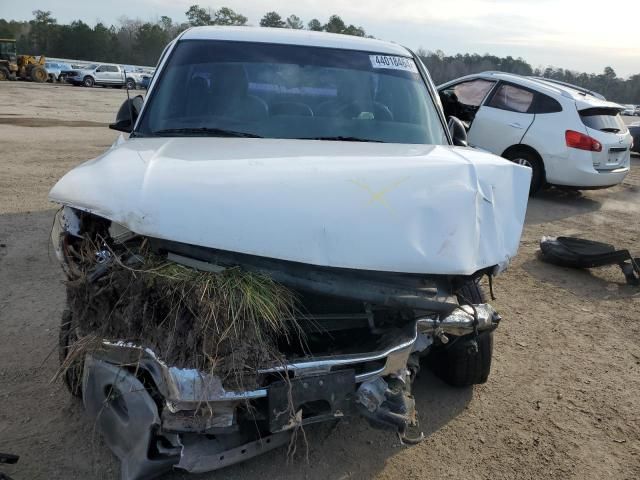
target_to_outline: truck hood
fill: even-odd
[[[138,234],[212,248],[322,266],[409,273],[467,275],[489,266],[505,266],[517,251],[526,212],[531,171],[493,155],[468,149],[439,146],[297,140],[214,138],[137,138],[117,142],[106,153],[71,170],[51,189],[50,200],[113,220]]]

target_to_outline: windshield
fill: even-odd
[[[3,55],[16,55],[16,43],[12,41],[0,41],[0,54]]]
[[[135,134],[143,136],[245,136],[271,138],[341,140],[428,144],[447,144],[447,138],[433,102],[413,60],[408,57],[380,55],[376,53],[314,47],[205,40],[179,41],[164,67],[141,118]]]

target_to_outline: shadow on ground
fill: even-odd
[[[580,298],[587,300],[607,300],[613,298],[631,298],[639,295],[640,291],[637,287],[628,285],[622,272],[618,266],[611,266],[589,269],[578,269],[558,266],[546,263],[541,260],[539,254],[522,264],[523,269],[538,281],[548,283],[565,290]]]
[[[565,190],[554,188],[550,188],[540,192],[534,197],[529,200],[525,223],[529,225],[534,225],[556,221],[582,214],[593,212],[599,210],[602,206],[601,202],[588,197],[579,191]]]

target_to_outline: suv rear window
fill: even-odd
[[[586,109],[579,112],[583,124],[592,129],[605,132],[618,133],[623,133],[627,131],[627,128],[617,109],[611,108],[593,108],[589,109]]]
[[[546,95],[539,93],[537,93],[532,107],[529,113],[541,114],[562,112],[562,107],[558,101]]]

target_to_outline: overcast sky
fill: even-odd
[[[50,10],[61,24],[78,18],[90,24],[101,21],[110,25],[123,15],[144,20],[156,20],[164,14],[179,22],[185,21],[184,12],[194,3],[213,8],[228,6],[248,17],[250,24],[257,25],[264,12],[275,10],[284,17],[294,13],[306,22],[315,17],[324,23],[330,14],[337,13],[345,22],[361,26],[370,34],[378,38],[398,42],[411,48],[440,49],[447,54],[472,53],[521,56],[535,67],[551,65],[575,70],[600,73],[605,66],[612,66],[620,77],[640,72],[640,0],[602,1],[598,0],[355,0],[223,0],[219,3],[199,0],[0,0],[0,18],[28,20],[35,9]]]

